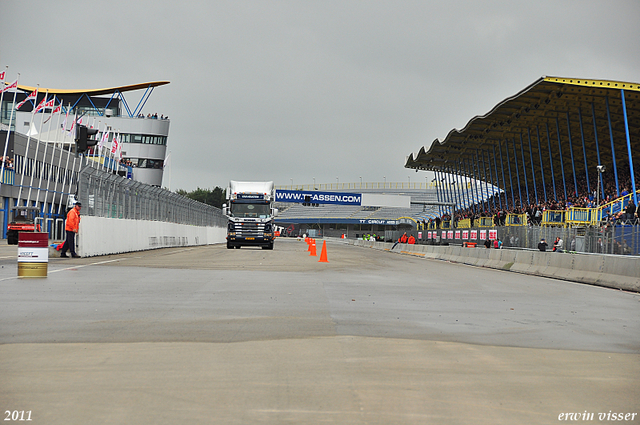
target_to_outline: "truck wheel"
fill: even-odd
[[[233,249],[233,245],[232,245],[229,243],[227,243],[227,249]]]
[[[17,245],[18,243],[18,232],[14,231],[9,231],[7,234],[7,243],[10,245]]]

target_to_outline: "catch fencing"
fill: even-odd
[[[116,174],[111,174],[93,167],[84,167],[79,174],[78,187],[78,199],[82,204],[82,215],[110,218],[155,221],[209,227],[227,227],[227,220],[220,209],[188,198],[158,187],[152,186],[125,178]]]
[[[476,242],[480,247],[484,242],[486,238],[495,238],[490,235],[490,230],[496,230],[498,238],[502,241],[505,248],[514,248],[537,249],[541,239],[545,239],[548,245],[548,250],[552,249],[555,240],[559,237],[563,242],[562,250],[569,251],[591,253],[625,255],[640,255],[640,225],[628,223],[619,223],[621,224],[598,227],[559,227],[530,225],[526,226],[505,226],[488,228],[458,229],[440,229],[432,231],[421,231],[413,230],[406,234],[413,234],[419,244],[435,244],[439,243],[458,244],[465,242]],[[428,239],[431,233],[432,238]]]
[[[592,253],[627,255],[640,255],[640,225],[617,225],[614,226],[571,228],[540,226],[518,227],[507,227],[500,237],[506,247],[529,248],[536,249],[539,242],[544,238],[551,249],[556,238],[560,237],[563,241],[563,250]]]

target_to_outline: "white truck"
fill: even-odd
[[[274,246],[275,236],[274,218],[279,211],[272,206],[275,200],[275,190],[273,182],[248,182],[230,181],[226,195],[228,203],[223,205],[223,212],[228,218],[227,249],[239,248],[243,246],[260,246],[264,249],[272,250]]]

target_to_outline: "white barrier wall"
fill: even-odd
[[[226,227],[202,227],[155,221],[117,219],[88,216],[82,216],[78,238],[78,254],[87,257],[137,251],[160,248],[182,246],[208,245],[226,242]]]
[[[426,258],[437,259],[477,266],[492,268],[573,281],[629,291],[640,292],[640,258],[632,256],[606,255],[595,254],[542,252],[530,250],[495,249],[477,248],[464,248],[460,246],[442,246],[398,244],[392,252],[402,253],[422,256]],[[367,241],[350,239],[347,243],[353,245],[391,251],[393,243]]]

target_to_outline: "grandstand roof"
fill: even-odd
[[[94,89],[64,89],[38,88],[39,93],[43,93],[46,91],[50,94],[55,94],[62,95],[66,94],[73,95],[80,95],[85,94],[92,96],[111,94],[118,92],[123,92],[141,90],[169,84],[169,81],[158,81],[154,82],[151,82],[127,85],[108,88]],[[36,87],[18,85],[18,89],[23,91],[30,92],[36,90]]]
[[[542,77],[515,95],[500,102],[487,114],[472,118],[462,130],[452,129],[443,141],[435,140],[428,149],[421,148],[418,153],[409,155],[404,167],[419,170],[441,171],[473,177],[473,173],[463,164],[470,163],[484,163],[487,156],[494,177],[490,178],[488,168],[486,179],[480,166],[478,179],[491,182],[506,190],[512,187],[508,177],[503,181],[501,171],[502,162],[506,174],[509,164],[514,175],[518,161],[520,181],[525,182],[524,172],[529,185],[533,182],[532,170],[538,185],[541,179],[540,173],[541,167],[547,177],[551,174],[551,155],[556,178],[560,172],[560,154],[562,155],[568,188],[573,186],[571,154],[577,177],[585,176],[585,155],[589,173],[595,178],[597,159],[596,139],[599,145],[600,163],[606,165],[609,171],[613,165],[612,144],[615,150],[616,165],[628,172],[629,164],[621,91],[624,90],[631,145],[636,146],[632,154],[636,160],[640,153],[638,146],[638,135],[640,131],[640,84],[615,81],[551,77]],[[523,156],[526,169],[522,170]]]

